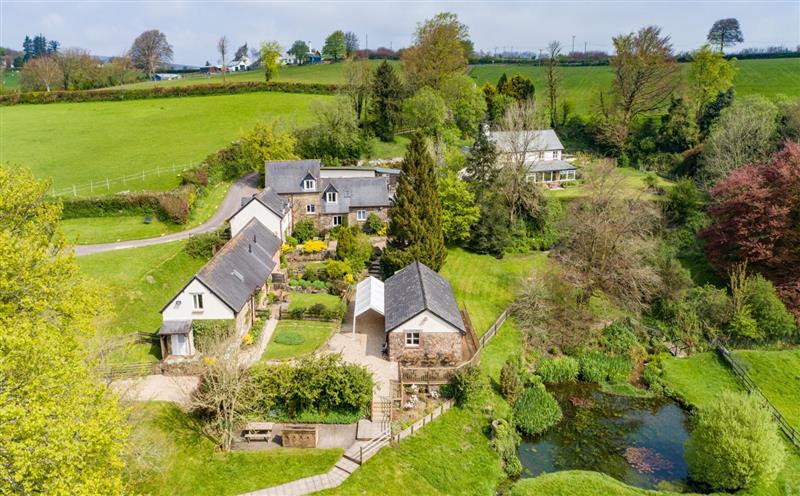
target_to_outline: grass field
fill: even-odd
[[[734,358],[738,361],[743,363],[749,375],[767,397],[782,414],[790,424],[800,430],[800,350],[780,351],[769,351],[741,350],[733,352]]]
[[[791,97],[800,97],[800,58],[790,59],[746,60],[736,61],[739,71],[734,82],[738,97],[758,93],[772,99],[781,94]],[[597,66],[593,67],[563,67],[563,84],[566,100],[572,104],[574,112],[584,114],[592,112],[597,106],[599,91],[607,91],[611,88],[613,77],[612,69],[608,66]],[[474,66],[469,75],[479,84],[487,82],[496,83],[504,71],[510,77],[518,73],[532,79],[538,93],[546,91],[544,68],[539,66],[498,64]],[[684,73],[688,70],[689,64],[681,64]]]
[[[340,458],[341,449],[288,449],[248,452],[219,453],[212,441],[201,434],[201,428],[193,417],[186,414],[171,403],[157,402],[137,403],[135,417],[140,420],[135,424],[133,439],[146,452],[159,452],[158,471],[141,473],[141,479],[132,486],[134,494],[203,496],[234,495],[279,484],[325,472]]]
[[[281,67],[278,75],[274,80],[280,82],[291,82],[333,84],[344,84],[344,63],[335,64],[321,64]],[[188,75],[181,79],[168,81],[148,81],[135,83],[114,87],[108,89],[186,86],[204,84],[219,84],[223,82],[221,75],[197,74],[199,75]],[[231,73],[226,75],[226,82],[233,82],[264,81],[264,72],[259,70]],[[370,60],[371,67],[376,68],[383,61],[377,60]],[[398,69],[400,65],[398,61],[388,61]]]
[[[280,320],[262,356],[262,360],[287,360],[300,357],[315,351],[325,344],[337,326],[334,322],[326,322],[291,320]]]
[[[6,70],[3,74],[2,89],[5,91],[15,91],[19,86],[19,78],[20,72],[17,70]]]
[[[59,190],[95,181],[95,193],[104,192],[105,179],[178,164],[191,166],[229,143],[260,120],[272,121],[280,118],[288,124],[306,125],[311,122],[310,106],[312,101],[330,98],[326,96],[277,93],[253,93],[249,94],[130,101],[124,102],[98,102],[0,107],[0,162],[29,166],[39,178],[53,178],[53,189]],[[139,178],[112,186],[111,191],[171,188],[179,183],[178,174],[162,173],[159,177],[154,173],[143,180]],[[89,195],[89,189],[80,192]]]
[[[76,244],[84,244],[107,243],[127,240],[151,238],[192,228],[205,222],[217,211],[230,186],[230,182],[222,182],[210,188],[206,195],[199,199],[191,213],[189,221],[184,225],[179,225],[168,221],[164,222],[155,218],[148,224],[144,223],[144,216],[122,216],[79,218],[63,220],[61,226],[70,242]]]
[[[100,331],[104,336],[113,337],[136,331],[155,332],[161,323],[160,310],[206,261],[193,258],[183,252],[184,241],[146,247],[107,252],[81,257],[77,260],[82,272],[102,286],[111,300],[113,313],[100,323]],[[116,352],[112,359],[118,361],[158,360],[160,349],[147,345],[132,345]]]

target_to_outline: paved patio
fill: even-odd
[[[347,315],[340,331],[332,336],[323,352],[341,353],[346,362],[363,365],[373,373],[377,388],[375,396],[381,396],[390,397],[390,380],[397,380],[399,372],[397,363],[386,360],[382,352],[382,347],[385,340],[384,321],[382,316],[372,311],[360,315],[356,327],[356,334],[353,333],[353,321],[354,303],[350,302]]]
[[[150,375],[140,378],[119,380],[111,382],[111,388],[124,398],[135,401],[163,401],[172,402],[184,407],[189,406],[191,395],[199,384],[199,377],[193,376],[180,376]]]
[[[352,447],[356,443],[357,423],[351,424],[316,424],[318,431],[318,439],[317,448],[323,449],[334,448],[340,448],[346,450]],[[234,449],[246,451],[258,451],[282,448],[282,433],[283,429],[286,424],[276,423],[273,428],[271,440],[267,441],[253,441],[249,442],[242,440],[238,440],[234,442]]]

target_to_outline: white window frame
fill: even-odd
[[[335,227],[341,226],[343,220],[341,215],[334,215],[332,221],[332,225]],[[337,221],[338,219],[338,223]]]
[[[338,200],[338,196],[337,192],[333,191],[328,191],[326,194],[326,202],[331,203],[336,203]]]
[[[193,311],[197,312],[201,312],[204,310],[203,293],[192,293]]]
[[[306,207],[306,213],[309,214],[315,214],[316,212],[316,205],[314,204],[307,204]]]
[[[315,188],[315,180],[313,179],[305,179],[303,182],[303,188],[305,191],[314,190]]]
[[[420,346],[421,334],[421,330],[406,330],[405,333],[405,347],[411,347],[415,348]]]
[[[359,221],[365,221],[367,217],[367,215],[366,210],[357,210],[356,215],[356,219]]]

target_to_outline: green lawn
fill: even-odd
[[[640,170],[627,167],[617,167],[615,170],[622,176],[621,189],[626,196],[633,198],[640,196],[645,199],[656,200],[660,198],[658,195],[645,191],[646,187],[645,179],[649,173]],[[550,196],[565,201],[569,201],[582,196],[585,194],[585,185],[580,182],[575,183],[568,183],[565,188],[546,191]],[[670,188],[674,182],[657,176],[657,185],[662,188]]]
[[[262,360],[287,360],[300,357],[315,351],[325,344],[337,326],[334,322],[326,322],[291,320],[286,319],[279,322],[262,356]]]
[[[541,268],[547,265],[546,255],[542,253],[519,255],[508,255],[499,260],[487,255],[478,255],[459,248],[449,249],[447,260],[440,273],[449,280],[459,305],[466,305],[477,334],[482,335],[501,313],[514,299],[521,280],[535,268]]]
[[[372,139],[372,151],[369,158],[393,158],[402,157],[405,155],[406,147],[410,140],[409,137],[402,135],[397,135],[394,142],[383,142],[377,139]]]
[[[286,449],[252,452],[233,452],[225,454],[217,451],[213,442],[201,434],[201,429],[196,420],[171,403],[157,402],[148,402],[136,405],[138,413],[133,417],[142,419],[135,424],[133,439],[147,453],[158,452],[157,471],[142,473],[131,489],[135,494],[200,496],[233,495],[281,484],[294,480],[326,472],[341,457],[341,449]]]
[[[738,96],[753,94],[760,94],[772,98],[782,94],[792,97],[800,97],[800,58],[790,59],[746,60],[736,61],[739,71],[734,82]],[[565,97],[573,106],[575,112],[581,114],[590,113],[597,107],[599,91],[608,91],[611,87],[613,79],[612,69],[608,66],[597,66],[593,67],[562,67]],[[496,83],[504,71],[510,77],[518,73],[531,78],[538,92],[546,91],[544,68],[539,66],[496,64],[475,66],[469,74],[479,85],[487,82]],[[689,64],[681,64],[683,70],[687,73]]]
[[[345,84],[343,62],[335,64],[321,64],[281,67],[278,75],[274,80],[280,82],[292,82],[330,84]],[[185,86],[204,84],[222,84],[222,75],[195,74],[197,75],[186,75],[182,79],[167,81],[146,81],[119,86],[107,89]],[[264,81],[264,72],[260,70],[231,73],[226,75],[226,82],[233,82]],[[383,61],[371,59],[370,63],[374,69]],[[394,65],[396,69],[400,69],[399,62],[390,60],[389,63]]]
[[[53,178],[53,190],[60,191],[73,185],[87,185],[79,194],[91,194],[88,182],[95,181],[95,194],[105,191],[105,179],[164,167],[194,165],[211,153],[225,146],[260,120],[271,121],[278,119],[287,124],[307,125],[311,122],[310,106],[313,101],[332,98],[328,96],[264,92],[247,94],[109,102],[94,102],[0,107],[0,162],[29,166],[39,178]],[[172,188],[180,183],[179,173],[154,173],[149,176],[111,185],[110,191]]]
[[[575,470],[544,474],[535,478],[521,480],[513,486],[509,496],[538,496],[542,495],[555,496],[594,496],[598,495],[611,496],[634,496],[680,494],[668,492],[650,491],[626,485],[605,474],[596,472]]]
[[[316,304],[322,304],[328,308],[331,309],[335,308],[341,300],[340,297],[326,293],[315,293],[291,292],[289,295],[289,311],[298,308],[303,308],[307,309]]]
[[[17,91],[19,84],[19,77],[20,71],[16,70],[6,70],[3,74],[2,89],[5,91]]]
[[[63,220],[61,226],[70,242],[77,244],[94,244],[155,237],[188,229],[204,223],[217,211],[230,186],[230,182],[222,182],[210,188],[206,195],[198,199],[191,213],[189,221],[184,225],[178,225],[171,222],[163,222],[157,219],[153,218],[150,224],[145,224],[143,216],[124,216],[79,218]]]
[[[193,258],[183,252],[184,241],[159,245],[106,252],[77,258],[81,271],[100,285],[112,301],[112,312],[100,324],[100,332],[108,338],[136,331],[155,332],[161,323],[160,310],[206,261]],[[121,361],[157,360],[160,352],[157,348],[146,345],[134,345],[118,352],[111,358]]]
[[[745,366],[749,375],[767,397],[794,428],[800,429],[800,350],[774,351],[746,350],[733,351],[734,358]]]
[[[703,353],[686,358],[670,358],[664,362],[664,379],[670,389],[683,398],[690,404],[701,410],[722,392],[727,390],[736,391],[743,391],[742,387],[730,370],[712,353]],[[788,455],[783,469],[779,474],[775,482],[766,487],[758,487],[737,493],[742,495],[779,496],[794,494],[800,489],[800,453],[785,440],[784,444]],[[773,379],[768,372],[761,371],[758,376],[762,382],[758,383],[766,390],[772,391],[779,390],[783,386],[773,386]],[[746,353],[753,363],[776,363],[774,357],[763,358],[758,355],[774,353],[772,352],[751,351]],[[797,403],[797,389],[784,399]],[[778,379],[778,384],[783,384],[785,379]]]

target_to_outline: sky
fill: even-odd
[[[82,47],[96,55],[109,56],[122,54],[138,34],[149,29],[161,29],[173,46],[175,63],[193,65],[218,62],[215,46],[220,36],[225,35],[234,48],[246,42],[252,47],[265,40],[278,40],[286,49],[297,39],[311,42],[312,47],[319,48],[328,34],[337,29],[356,32],[362,47],[376,48],[382,46],[397,48],[411,44],[416,23],[443,11],[453,12],[467,25],[476,50],[523,50],[536,52],[552,40],[559,40],[569,52],[574,44],[576,50],[611,50],[611,37],[652,24],[660,25],[671,36],[676,52],[687,51],[701,46],[714,20],[733,16],[740,21],[745,40],[743,47],[800,46],[800,0],[774,1],[498,1],[250,1],[30,1],[0,0],[0,45],[20,50],[25,35],[42,34],[49,39],[57,39],[63,47]]]

